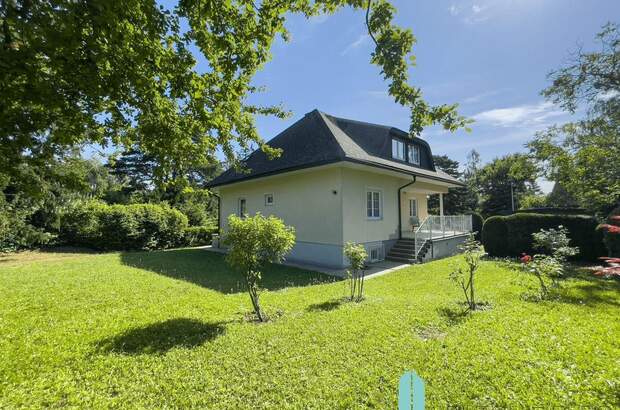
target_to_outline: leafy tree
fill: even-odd
[[[450,274],[450,279],[458,284],[463,291],[466,302],[470,311],[476,310],[477,306],[475,298],[475,275],[479,267],[481,260],[486,254],[482,245],[475,238],[474,234],[470,234],[466,240],[458,247],[463,252],[464,266],[458,263]]]
[[[414,63],[412,49],[415,39],[411,31],[394,25],[395,9],[387,0],[244,0],[204,2],[200,0],[179,0],[175,7],[168,9],[151,0],[116,0],[101,2],[82,0],[4,0],[0,5],[0,172],[13,175],[21,163],[42,164],[66,149],[89,143],[135,147],[157,160],[156,178],[168,174],[171,170],[205,166],[216,162],[215,154],[220,149],[231,165],[238,165],[243,154],[258,144],[271,158],[280,152],[264,144],[256,129],[255,116],[262,115],[285,117],[288,113],[278,106],[259,106],[248,103],[248,96],[262,90],[252,82],[256,73],[271,58],[270,49],[276,36],[287,38],[285,20],[292,13],[301,13],[308,17],[323,13],[332,13],[344,7],[365,11],[367,29],[375,45],[370,61],[379,67],[393,99],[410,110],[411,134],[419,134],[426,125],[440,124],[450,131],[467,125],[468,121],[456,113],[456,105],[431,106],[424,101],[421,90],[409,84],[409,70]],[[201,53],[208,68],[200,71],[196,67],[196,59],[191,50]]]
[[[576,207],[580,205],[571,194],[563,187],[561,183],[555,182],[551,192],[547,196],[547,205],[554,207]]]
[[[539,189],[536,183],[538,171],[537,167],[533,161],[527,156],[522,154],[512,154],[495,159],[481,168],[477,174],[476,181],[480,193],[481,201],[481,212],[486,217],[497,214],[503,211],[511,210],[513,197],[515,202],[515,209],[517,209],[519,201],[523,196],[539,193]]]
[[[256,315],[259,321],[264,322],[267,318],[261,308],[259,301],[260,283],[262,272],[268,263],[279,263],[292,248],[295,242],[294,227],[285,226],[282,220],[273,216],[265,217],[258,213],[254,216],[241,218],[235,215],[228,216],[228,231],[225,236],[224,243],[230,248],[226,260],[232,267],[241,271],[244,276],[248,292]]]
[[[534,242],[534,247],[544,253],[531,256],[524,254],[521,258],[525,271],[533,275],[538,279],[540,288],[540,297],[543,299],[548,297],[550,289],[558,287],[559,283],[558,281],[564,274],[568,257],[575,255],[579,252],[579,248],[570,246],[569,230],[559,225],[557,229],[552,228],[548,230],[542,229],[538,232],[532,234]]]
[[[519,202],[519,209],[538,208],[544,207],[548,206],[549,202],[548,200],[548,196],[544,194],[529,194],[522,197]]]
[[[552,85],[542,92],[545,97],[573,113],[584,104],[587,108],[587,115],[585,119],[560,126],[555,126],[536,134],[535,138],[528,144],[530,151],[542,165],[548,179],[557,181],[583,207],[591,210],[603,216],[620,203],[620,124],[620,25],[608,23],[596,37],[601,47],[599,51],[585,52],[580,49],[573,54],[572,59],[566,66],[550,74]]]
[[[364,275],[365,262],[368,256],[366,251],[363,245],[350,242],[348,242],[345,246],[343,251],[350,263],[350,269],[347,270],[347,278],[349,282],[350,292],[350,301],[361,301],[363,298],[363,290],[365,274]]]
[[[474,210],[469,207],[469,196],[468,187],[450,189],[448,193],[443,195],[444,214],[449,215],[456,215]],[[432,157],[437,168],[458,179],[462,179],[463,173],[459,171],[459,162],[451,159],[445,155],[440,156],[436,155]],[[428,202],[429,213],[435,214],[439,214],[440,207],[439,200],[439,195],[431,195]]]
[[[480,154],[474,149],[468,154],[463,175],[463,180],[465,183],[467,188],[463,199],[465,208],[469,210],[476,211],[479,209],[479,189],[477,179],[481,166]]]

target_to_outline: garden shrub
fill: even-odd
[[[607,219],[606,224],[602,224],[599,228],[604,232],[604,242],[607,249],[607,256],[614,257],[620,257],[620,206],[612,211],[609,215]]]
[[[17,209],[2,203],[0,207],[0,252],[10,252],[25,249],[29,249],[49,244],[55,239],[55,235],[33,226],[29,223],[28,219],[30,215],[28,211],[21,209]]]
[[[368,255],[365,248],[362,244],[357,244],[353,242],[347,242],[343,250],[344,255],[348,260],[351,268],[346,271],[346,276],[349,283],[350,295],[349,301],[361,301],[363,298],[363,290],[365,274],[364,268]]]
[[[532,234],[544,229],[554,228],[561,225],[567,228],[573,245],[579,248],[579,254],[574,257],[584,260],[594,260],[605,252],[602,232],[596,229],[598,223],[594,217],[582,215],[559,215],[524,213],[519,213],[508,216],[495,216],[486,220],[483,227],[482,240],[486,251],[490,256],[503,257],[516,257],[524,253],[531,254],[534,250]]]
[[[207,226],[191,226],[185,229],[184,234],[184,244],[187,246],[200,246],[207,245],[211,244],[212,239],[212,235],[218,231],[217,226],[213,225]]]
[[[508,228],[504,217],[500,216],[493,216],[485,220],[482,231],[482,242],[487,253],[492,256],[505,256],[509,255],[509,251],[506,245],[505,239],[508,234]],[[516,253],[520,255],[520,252]]]
[[[563,215],[584,215],[586,211],[585,209],[576,207],[536,207],[532,208],[519,209],[515,213],[533,213],[540,214]]]
[[[180,212],[165,205],[145,204],[118,205],[108,205],[96,202],[79,203],[62,217],[61,230],[61,239],[68,244],[106,250],[122,250],[163,249],[183,245],[188,222],[187,217]]]
[[[293,247],[295,243],[295,231],[293,227],[285,225],[282,220],[274,216],[265,217],[258,212],[255,216],[239,217],[231,214],[228,219],[228,225],[229,229],[224,239],[224,243],[230,247],[226,260],[229,265],[243,274],[245,279],[246,285],[257,319],[262,323],[268,319],[261,307],[259,299],[262,274],[268,263],[279,263],[283,261],[285,256]]]
[[[481,240],[483,224],[484,224],[484,220],[482,216],[478,213],[472,212],[474,213],[470,213],[470,214],[472,218],[472,230],[475,234],[475,239],[479,241]]]

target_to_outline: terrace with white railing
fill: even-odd
[[[388,259],[412,262],[421,260],[428,249],[430,242],[466,235],[472,231],[472,215],[463,215],[443,216],[431,215],[426,218],[417,226],[410,230],[403,230],[402,237],[390,251],[388,255]]]

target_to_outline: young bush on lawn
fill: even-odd
[[[470,234],[468,238],[458,247],[463,252],[464,266],[460,264],[455,266],[453,270],[450,274],[450,279],[457,283],[463,291],[467,305],[470,310],[476,310],[477,306],[475,299],[475,274],[478,269],[481,259],[486,254],[483,247],[475,238],[475,234]]]
[[[349,242],[344,246],[344,254],[348,259],[351,265],[349,270],[347,270],[347,278],[349,282],[350,294],[350,301],[361,301],[363,298],[363,289],[365,273],[364,268],[367,257],[367,253],[363,245]]]
[[[580,250],[576,247],[571,247],[567,229],[561,225],[556,229],[552,228],[547,230],[543,229],[536,233],[532,234],[534,247],[544,253],[531,256],[524,253],[521,259],[525,271],[535,276],[538,280],[540,288],[540,296],[543,300],[548,297],[550,288],[555,288],[559,285],[558,280],[563,276],[568,258],[577,254]]]
[[[256,315],[259,321],[264,322],[267,318],[259,305],[259,284],[261,279],[262,271],[267,263],[277,263],[282,261],[284,257],[293,247],[295,240],[294,227],[285,226],[282,220],[273,216],[266,218],[259,213],[254,216],[242,218],[232,214],[228,219],[228,230],[224,242],[229,248],[229,252],[226,258],[227,262],[234,268],[240,270],[244,275],[248,292]]]

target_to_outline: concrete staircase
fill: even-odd
[[[389,251],[386,258],[388,260],[407,263],[417,263],[421,262],[428,251],[431,244],[430,240],[417,240],[404,238],[397,241],[396,243]]]

